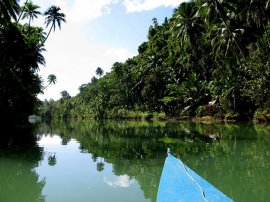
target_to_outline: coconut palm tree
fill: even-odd
[[[25,0],[27,1],[23,4],[25,5],[20,9],[20,11],[21,9],[20,14],[17,20],[17,24],[19,22],[24,12],[26,4],[27,4],[29,0]]]
[[[53,156],[51,153],[48,157],[48,165],[52,166],[56,165],[57,161],[55,154],[54,152]]]
[[[187,43],[188,42],[192,43],[191,44],[191,45],[195,45],[198,41],[205,30],[204,22],[202,18],[198,14],[198,9],[195,5],[194,3],[182,3],[178,14],[176,17],[176,25],[172,28],[176,30],[177,30],[177,37],[181,37],[181,43],[182,45]]]
[[[217,35],[211,41],[213,48],[214,51],[220,51],[225,50],[225,56],[226,56],[230,53],[233,55],[237,56],[238,51],[239,51],[235,41],[239,36],[239,39],[242,35],[244,31],[244,30],[239,28],[235,29],[229,29],[224,25],[226,24],[221,23],[220,27],[215,26],[213,29],[216,33],[215,35]]]
[[[45,90],[49,85],[57,83],[56,82],[56,76],[54,74],[50,74],[47,78],[47,80],[48,84],[41,90]]]
[[[221,20],[223,24],[227,30],[236,46],[239,52],[243,59],[245,59],[245,56],[233,32],[230,27],[228,22],[226,18],[227,14],[224,9],[224,7],[228,6],[228,7],[230,6],[226,4],[225,1],[221,0],[206,0],[206,3],[203,4],[202,7],[206,7],[208,9],[207,13],[208,23],[211,18],[211,16],[214,16]]]
[[[26,3],[24,7],[24,11],[22,19],[28,18],[29,20],[28,24],[30,28],[30,24],[33,19],[39,17],[37,16],[41,14],[42,13],[39,11],[37,10],[41,7],[32,3],[34,2],[31,1],[27,3]]]
[[[50,74],[47,79],[49,84],[53,84],[51,83],[55,84],[56,82],[56,76],[54,74]]]
[[[54,30],[55,31],[57,24],[60,29],[61,29],[61,24],[62,22],[66,22],[65,18],[65,14],[60,12],[61,10],[61,8],[56,6],[52,6],[44,13],[45,17],[46,15],[45,22],[47,28],[50,24],[51,26],[49,31],[47,35],[47,36],[43,42],[42,45],[45,43],[49,36],[52,30]]]
[[[96,75],[100,77],[103,75],[104,71],[103,72],[102,68],[98,67],[96,70]]]

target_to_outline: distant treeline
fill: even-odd
[[[123,63],[115,62],[108,74],[104,75],[101,67],[96,69],[97,76],[92,78],[90,82],[79,87],[79,94],[74,97],[69,96],[67,91],[62,91],[62,98],[57,101],[45,101],[41,107],[41,112],[44,117],[119,118],[149,118],[153,116],[158,118],[173,117],[201,117],[208,116],[230,120],[254,119],[260,121],[266,121],[270,119],[270,66],[269,62],[270,54],[270,0],[195,0],[190,2],[182,3],[174,12],[170,19],[166,18],[162,24],[153,19],[153,23],[150,27],[148,33],[148,41],[141,44],[138,48],[138,55]]]

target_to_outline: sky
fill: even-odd
[[[47,82],[48,75],[53,74],[57,76],[57,81],[55,85],[51,85],[45,89],[43,94],[39,94],[38,98],[42,100],[48,100],[52,99],[57,100],[61,98],[60,92],[66,90],[72,97],[79,93],[78,88],[83,84],[89,83],[92,77],[96,75],[95,71],[97,67],[101,67],[105,73],[110,71],[113,63],[118,62],[124,62],[128,59],[138,54],[137,49],[139,45],[147,40],[147,34],[153,18],[157,18],[159,24],[163,23],[165,17],[171,18],[174,8],[178,7],[183,0],[31,0],[36,4],[40,6],[40,11],[43,12],[53,5],[59,6],[64,14],[65,13],[67,22],[62,24],[61,29],[56,29],[49,37],[45,44],[46,52],[43,52],[46,62],[46,66],[40,66],[39,74],[42,78],[45,86]],[[41,16],[33,22],[36,25],[44,27],[44,17]],[[22,5],[25,1],[20,2]],[[44,31],[48,31],[49,27]]]

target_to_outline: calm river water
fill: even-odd
[[[257,126],[246,124],[216,124],[175,122],[106,121],[102,122],[90,121],[53,121],[49,123],[41,123],[34,132],[37,137],[35,144],[21,148],[15,148],[7,150],[0,150],[0,202],[30,202],[35,201],[58,202],[141,202],[147,201],[155,202],[158,188],[159,180],[166,155],[166,148],[170,147],[175,155],[195,171],[235,201],[240,202],[270,201],[270,126]]]

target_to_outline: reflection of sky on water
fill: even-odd
[[[61,144],[61,139],[60,137],[56,135],[50,136],[46,136],[44,135],[38,142],[39,146],[50,145],[57,145]]]
[[[111,187],[115,187],[114,188],[118,187],[125,188],[130,187],[130,185],[134,183],[135,180],[134,179],[130,179],[130,177],[126,175],[122,175],[120,176],[116,176],[112,178],[104,177],[104,182]]]
[[[136,180],[131,178],[127,175],[116,176],[113,171],[112,164],[108,163],[103,158],[97,157],[95,162],[93,161],[91,153],[83,152],[80,148],[80,143],[75,139],[71,138],[67,144],[63,145],[62,138],[58,135],[40,135],[40,139],[38,142],[39,147],[42,147],[44,151],[44,158],[40,161],[38,166],[34,170],[38,173],[40,181],[44,179],[46,183],[41,193],[46,197],[46,202],[57,202],[61,201],[70,202],[86,202],[90,201],[101,202],[107,201],[114,202],[125,202],[150,201],[144,198],[144,194]],[[49,163],[48,156],[55,156],[56,160],[56,164],[52,166]],[[97,171],[97,163],[102,162],[104,163],[104,169],[100,172]]]

